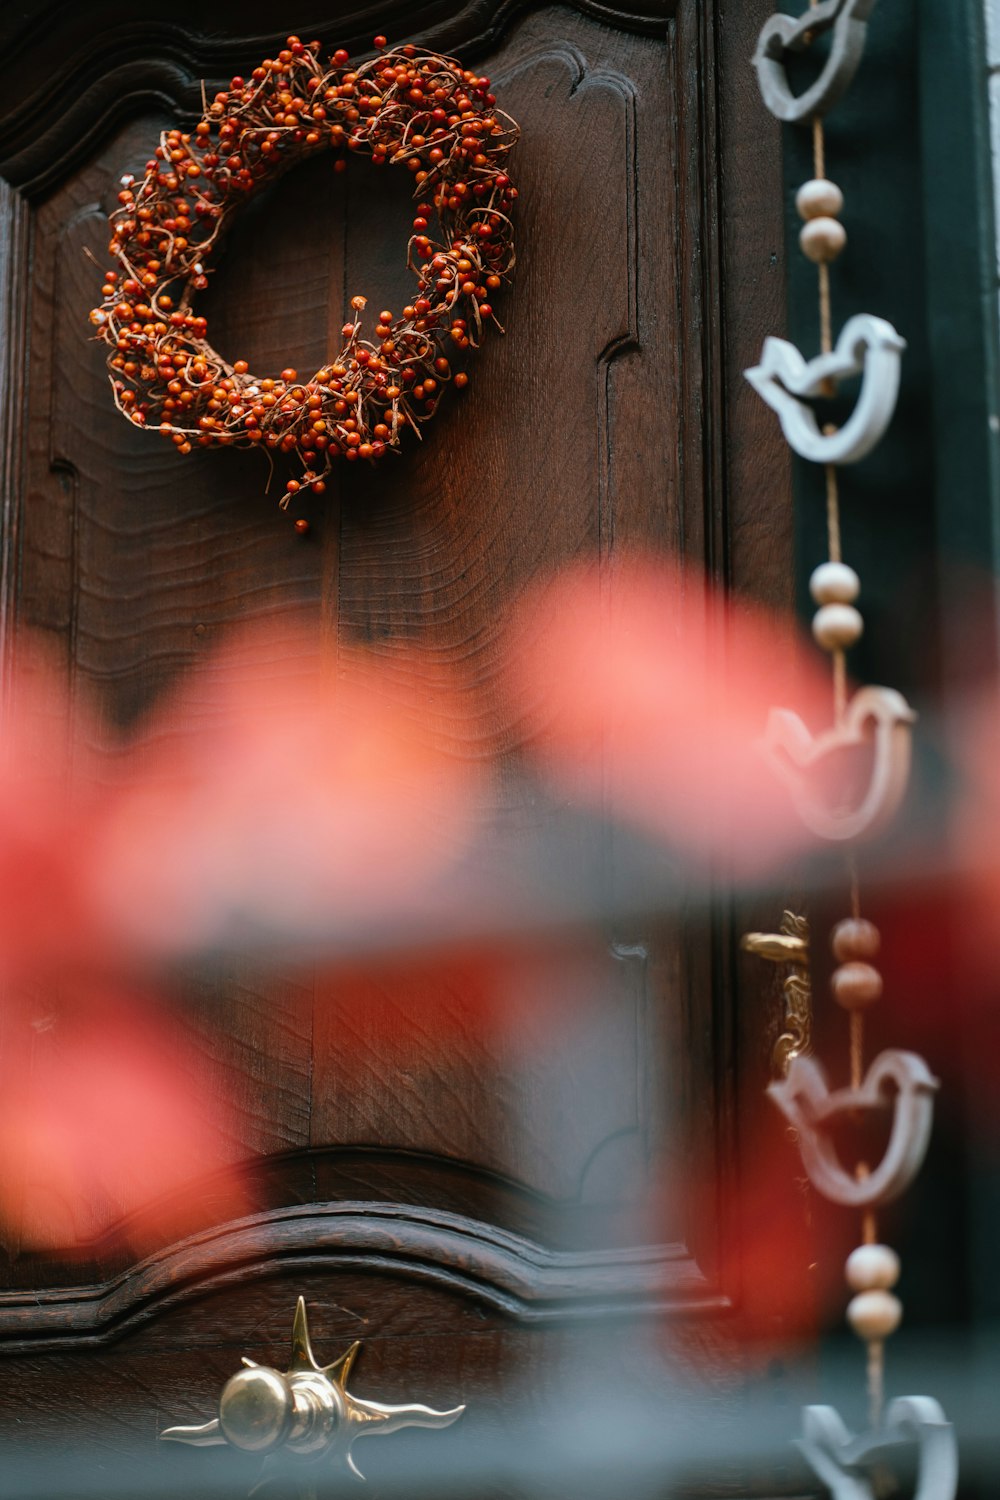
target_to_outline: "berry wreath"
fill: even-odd
[[[389,51],[377,36],[377,55],[355,67],[341,48],[322,66],[319,43],[289,37],[285,48],[215,97],[192,132],[166,130],[139,183],[126,175],[111,222],[110,254],[118,264],[105,275],[102,304],[89,317],[109,347],[108,363],[115,404],[131,422],[167,435],[183,454],[198,446],[258,446],[298,456],[303,473],[287,482],[282,507],[301,490],[322,493],[334,459],[377,461],[433,415],[446,385],[468,383],[447,357],[476,346],[486,324],[495,320],[491,300],[515,265],[510,213],[517,194],[504,167],[519,134],[517,124],[496,108],[489,80],[465,69],[455,60],[408,45]],[[382,310],[375,328],[376,343],[360,337],[364,296],[353,297],[341,352],[303,383],[292,368],[273,378],[256,377],[242,358],[229,363],[208,343],[207,321],[190,307],[194,293],[207,287],[209,259],[249,196],[289,167],[321,150],[368,152],[374,164],[402,163],[413,173],[417,208],[406,263],[417,275],[417,295],[397,318]],[[441,229],[438,241],[428,235],[433,213]]]

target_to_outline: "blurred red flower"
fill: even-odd
[[[126,744],[69,699],[64,677],[27,645],[11,682],[0,766],[0,978],[6,987],[0,1029],[0,1216],[20,1242],[43,1246],[80,1244],[129,1217],[128,1236],[152,1237],[186,1227],[195,1205],[181,1186],[225,1168],[241,1137],[228,1126],[224,1075],[209,1077],[176,1017],[170,1022],[142,992],[118,999],[123,980],[159,961],[237,947],[245,934],[306,945],[331,927],[385,917],[439,875],[464,848],[475,817],[477,772],[449,748],[453,741],[453,685],[446,675],[407,650],[379,660],[359,650],[327,654],[304,623],[271,620],[238,636],[179,683]],[[212,1191],[238,1212],[238,1176]]]
[[[283,939],[320,938],[331,923],[391,914],[394,906],[441,872],[462,852],[473,827],[477,778],[472,764],[451,751],[448,730],[455,688],[446,674],[412,652],[400,653],[387,664],[358,649],[326,654],[306,627],[286,626],[277,649],[273,625],[243,635],[184,681],[147,727],[93,844],[94,885],[103,919],[131,946],[157,954],[231,944],[248,928]]]
[[[103,988],[97,993],[78,989],[58,998],[48,1011],[37,1003],[7,1006],[0,1069],[0,1216],[19,1249],[76,1249],[111,1233],[145,1249],[199,1226],[199,1198],[190,1185],[220,1172],[237,1155],[237,1137],[223,1093],[193,1044],[186,1043],[176,1018],[160,1013],[148,996],[109,994]],[[212,1212],[244,1212],[244,1199],[237,1172],[211,1183]]]
[[[662,560],[632,558],[602,570],[587,566],[568,570],[530,595],[520,612],[512,640],[510,683],[520,717],[538,760],[564,796],[581,799],[699,856],[728,855],[739,873],[766,870],[783,857],[812,843],[758,747],[772,705],[792,707],[809,723],[826,727],[833,711],[830,678],[817,651],[802,644],[793,622],[744,602],[724,599],[693,570]]]

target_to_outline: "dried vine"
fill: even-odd
[[[304,472],[286,486],[283,507],[300,489],[322,493],[334,458],[377,460],[433,415],[447,383],[462,387],[469,377],[453,370],[449,356],[477,345],[484,326],[495,319],[491,299],[515,265],[510,212],[517,194],[504,167],[519,130],[496,106],[488,82],[451,59],[408,45],[386,53],[384,37],[374,39],[380,54],[354,68],[343,48],[322,66],[319,45],[290,37],[285,48],[215,97],[193,132],[165,131],[140,183],[126,176],[111,222],[110,253],[118,265],[105,276],[102,304],[89,315],[109,349],[109,371],[117,407],[138,427],[156,427],[185,454],[194,447],[255,445],[299,456]],[[400,163],[414,174],[416,210],[406,263],[417,274],[417,295],[396,319],[387,309],[380,313],[373,342],[360,336],[365,297],[353,297],[342,350],[305,382],[291,368],[272,378],[256,377],[242,358],[229,363],[209,343],[206,319],[192,311],[192,294],[207,287],[210,257],[242,204],[285,168],[323,149],[337,152],[336,169],[344,169],[348,152],[368,152],[375,164]],[[435,214],[440,237],[428,234]]]

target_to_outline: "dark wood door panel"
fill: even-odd
[[[558,1202],[623,1201],[646,1190],[652,1155],[662,1148],[662,1112],[656,1102],[666,1060],[644,954],[617,955],[605,942],[579,940],[550,951],[478,955],[473,959],[371,966],[351,977],[335,979],[318,997],[314,1024],[313,1141],[318,1147],[332,1141],[391,1145],[476,1163]],[[395,1082],[392,1090],[382,1087],[387,1073]]]
[[[95,296],[96,267],[106,261],[107,211],[114,200],[121,174],[141,167],[164,122],[148,117],[132,124],[36,210],[34,220],[27,478],[23,520],[19,623],[55,635],[78,691],[97,694],[116,720],[131,721],[175,673],[211,648],[219,628],[253,616],[318,602],[322,562],[315,548],[275,547],[274,506],[265,495],[267,465],[246,464],[250,454],[200,454],[191,466],[167,446],[123,423],[110,399],[100,348],[91,337],[85,309]],[[297,256],[293,275],[277,283],[267,311],[272,335],[287,322],[294,338],[311,328],[315,314],[306,301],[316,285],[325,286],[325,239],[321,235]],[[244,276],[238,263],[224,302],[231,320],[242,309]],[[251,282],[247,305],[260,305]],[[235,457],[233,467],[213,461]]]
[[[200,1474],[215,1487],[223,1474],[233,1476],[234,1494],[244,1494],[261,1475],[259,1458],[216,1448],[204,1456],[183,1447],[156,1447],[156,1434],[172,1424],[197,1424],[213,1417],[221,1390],[245,1356],[278,1369],[286,1368],[295,1296],[306,1296],[314,1351],[331,1362],[358,1338],[364,1341],[350,1387],[362,1397],[393,1402],[422,1401],[441,1408],[467,1404],[461,1427],[450,1434],[425,1434],[407,1447],[415,1463],[445,1463],[457,1438],[466,1457],[474,1461],[479,1443],[495,1463],[505,1443],[527,1444],[573,1420],[572,1401],[593,1400],[602,1389],[607,1400],[683,1376],[671,1394],[673,1418],[686,1403],[694,1413],[707,1398],[717,1413],[736,1410],[730,1376],[735,1346],[725,1327],[706,1319],[682,1318],[667,1332],[646,1317],[561,1319],[531,1328],[459,1292],[380,1269],[287,1269],[240,1289],[219,1290],[164,1312],[146,1327],[123,1331],[108,1348],[16,1353],[3,1362],[3,1389],[28,1418],[23,1431],[5,1423],[0,1429],[0,1452],[8,1481],[20,1461],[44,1474],[43,1456],[54,1442],[47,1472],[57,1472],[63,1442],[77,1454],[84,1480],[102,1463],[118,1487],[123,1462],[145,1454],[147,1484],[156,1492],[154,1480],[181,1491]],[[376,1483],[382,1462],[396,1460],[383,1444],[365,1442],[356,1455]],[[488,1475],[479,1464],[479,1481],[503,1484],[503,1474]],[[389,1444],[409,1444],[405,1434]]]
[[[525,134],[520,156],[522,263],[504,312],[510,332],[481,350],[469,399],[451,403],[419,448],[370,476],[348,472],[307,545],[293,537],[263,492],[267,469],[259,455],[196,453],[185,459],[124,423],[112,406],[87,320],[105,228],[120,169],[136,170],[163,122],[150,116],[132,123],[40,205],[35,216],[29,449],[18,622],[56,636],[75,695],[102,698],[116,720],[129,722],[176,673],[210,650],[224,626],[310,604],[318,626],[391,658],[414,642],[463,675],[462,719],[446,724],[459,753],[476,758],[519,748],[497,697],[504,609],[535,574],[569,560],[609,554],[624,539],[661,545],[679,536],[677,446],[653,441],[658,421],[679,426],[678,360],[690,339],[689,314],[672,298],[680,239],[657,228],[676,219],[677,97],[672,43],[619,32],[555,6],[518,20],[485,62]],[[657,1067],[649,998],[623,958],[598,945],[548,968],[549,1009],[563,1004],[567,1016],[548,1034],[475,1027],[477,1002],[461,969],[369,975],[359,996],[341,978],[310,1012],[309,981],[255,974],[248,963],[214,976],[210,1023],[193,1022],[200,1046],[211,1050],[222,1090],[235,1079],[242,1132],[230,1145],[234,1160],[271,1150],[339,1143],[438,1152],[492,1169],[558,1199],[576,1199],[649,1169],[649,1108],[657,1093],[638,1065]],[[399,195],[380,193],[375,168],[354,172],[345,190],[322,158],[286,179],[249,220],[217,275],[209,308],[222,346],[280,368],[286,333],[299,359],[321,364],[353,289],[398,307],[413,285],[403,262]],[[393,1031],[413,1042],[416,1019],[441,1005],[467,1008],[466,1036],[430,1036],[403,1072],[392,1050]],[[529,981],[523,970],[501,978],[512,995]],[[497,798],[517,785],[497,762]],[[506,808],[516,827],[532,820],[528,807]]]
[[[661,41],[615,34],[558,6],[525,18],[484,62],[503,102],[523,128],[514,160],[519,193],[517,236],[521,249],[514,288],[498,308],[508,337],[489,341],[472,368],[472,385],[463,403],[453,403],[400,474],[361,476],[344,496],[338,596],[343,630],[361,630],[381,650],[414,633],[469,671],[477,693],[488,702],[497,672],[499,611],[535,572],[632,540],[653,544],[677,541],[677,448],[653,436],[677,428],[679,396],[676,363],[687,336],[686,317],[674,300],[681,237],[667,227],[676,224],[673,173],[677,157],[677,104],[671,48]],[[348,248],[349,285],[363,287],[371,243],[378,243],[378,203],[369,195],[357,207]],[[467,728],[471,750],[488,736],[489,719]]]
[[[10,7],[0,19],[7,103],[0,125],[0,155],[7,180],[33,195],[41,194],[91,153],[110,128],[150,103],[168,100],[177,110],[197,118],[201,104],[201,81],[221,82],[273,48],[278,35],[270,0],[249,0],[224,21],[208,17],[196,0],[183,0],[146,11],[140,26],[112,0],[97,0],[83,14],[72,0],[50,0],[28,17]],[[395,44],[411,38],[435,49],[480,56],[505,34],[520,13],[532,9],[532,0],[466,0],[423,0],[407,10],[408,35],[400,35],[398,10],[384,2],[364,10],[344,3],[324,6],[321,13],[291,11],[283,24],[332,48],[345,45],[355,54],[366,52],[379,29]],[[573,8],[613,28],[661,38],[676,9],[675,0],[633,0],[627,5],[605,4],[600,0],[574,0]],[[42,33],[51,42],[47,49],[36,46]]]
[[[519,772],[521,733],[501,690],[506,615],[538,572],[650,546],[783,603],[789,547],[786,510],[759,483],[780,447],[738,386],[738,370],[779,325],[780,270],[764,281],[757,260],[781,221],[775,156],[763,173],[743,141],[754,18],[684,0],[676,16],[588,4],[414,9],[415,40],[452,47],[486,73],[523,132],[511,172],[520,190],[515,283],[496,305],[507,334],[485,339],[467,392],[447,403],[398,462],[348,467],[312,512],[309,537],[294,536],[261,453],[176,453],[155,435],[135,431],[115,412],[88,322],[105,256],[105,219],[123,171],[139,169],[174,108],[198,106],[192,78],[245,66],[275,44],[256,36],[253,5],[218,39],[149,12],[123,53],[113,8],[101,12],[59,107],[28,65],[0,115],[0,152],[28,196],[4,194],[19,304],[8,304],[15,385],[4,420],[27,423],[5,471],[4,622],[8,651],[26,629],[42,634],[61,664],[78,723],[95,698],[123,733],[241,623],[304,617],[325,642],[364,649],[391,674],[415,645],[460,682],[451,714],[438,727],[449,751],[488,770],[488,810],[511,843],[537,834],[538,812]],[[296,1291],[379,1266],[378,1238],[328,1241],[326,1210],[346,1199],[399,1211],[455,1214],[456,1254],[468,1263],[493,1236],[490,1266],[453,1275],[439,1236],[427,1254],[436,1312],[413,1324],[402,1291],[362,1315],[401,1337],[430,1337],[439,1313],[461,1358],[477,1365],[469,1328],[532,1324],[561,1276],[561,1316],[574,1320],[602,1299],[623,1318],[640,1306],[713,1318],[733,1301],[713,1270],[726,1218],[664,1205],[663,1181],[692,1168],[733,1181],[739,1023],[724,961],[728,939],[722,907],[708,920],[680,917],[520,951],[371,964],[335,974],[240,956],[169,981],[183,1033],[232,1107],[224,1146],[263,1237],[242,1237],[222,1186],[198,1188],[192,1228],[216,1237],[213,1261],[193,1270],[184,1241],[145,1255],[140,1202],[124,1193],[68,1247],[11,1237],[0,1310],[11,1375],[48,1368],[24,1341],[65,1351],[125,1338],[131,1351],[227,1340],[219,1324],[233,1310],[236,1342],[294,1271]],[[339,176],[322,156],[289,174],[246,212],[202,301],[217,345],[261,370],[313,369],[338,345],[345,307],[355,292],[398,312],[414,283],[404,266],[409,182],[359,161]],[[318,29],[325,41],[352,40],[362,21],[346,8]],[[52,131],[28,142],[17,115],[46,105]],[[121,747],[100,743],[86,775],[113,776]],[[291,1251],[274,1228],[292,1205],[304,1207]],[[168,1379],[178,1393],[197,1372],[188,1353]],[[57,33],[70,48],[77,19],[56,5]],[[59,1001],[36,1046],[59,1046]],[[396,1255],[423,1264],[412,1229]],[[276,625],[271,667],[282,670],[285,634]],[[591,827],[581,832],[581,859],[596,852]],[[214,712],[208,678],[197,713]],[[509,1266],[495,1248],[516,1235]]]
[[[336,1279],[354,1277],[369,1296],[365,1275],[390,1276],[409,1286],[416,1301],[423,1291],[441,1290],[465,1302],[449,1308],[449,1316],[500,1317],[526,1326],[553,1327],[577,1319],[639,1316],[659,1309],[692,1316],[726,1310],[728,1300],[713,1289],[682,1244],[583,1249],[555,1249],[466,1214],[393,1202],[343,1200],[280,1208],[226,1222],[181,1241],[101,1284],[29,1289],[1,1294],[0,1323],[7,1353],[105,1345],[151,1323],[153,1343],[160,1338],[215,1342],[223,1335],[215,1318],[199,1320],[198,1308],[207,1296],[227,1306],[228,1288],[248,1289],[278,1274],[299,1281],[322,1272]],[[390,1333],[408,1324],[399,1298],[382,1302],[384,1325]],[[254,1298],[242,1289],[236,1303],[249,1310]],[[166,1316],[174,1332],[166,1336],[158,1326]]]

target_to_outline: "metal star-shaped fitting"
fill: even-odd
[[[465,1405],[441,1412],[419,1404],[391,1405],[359,1399],[347,1390],[347,1381],[361,1344],[356,1341],[339,1359],[324,1367],[315,1360],[310,1341],[305,1300],[299,1296],[294,1317],[290,1365],[285,1373],[243,1358],[244,1369],[229,1379],[220,1397],[218,1417],[200,1426],[168,1428],[159,1437],[198,1446],[229,1444],[246,1451],[268,1454],[280,1449],[311,1456],[328,1455],[363,1480],[350,1450],[359,1436],[386,1435],[406,1427],[446,1428],[463,1414]]]

